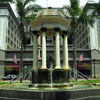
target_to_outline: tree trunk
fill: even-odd
[[[23,44],[21,42],[21,46],[20,55],[20,64],[19,73],[20,75],[23,71]],[[20,83],[22,83],[22,77],[18,76],[20,77]]]
[[[21,44],[20,57],[20,65],[19,74],[22,74],[23,70],[23,49],[24,39],[23,41],[24,35],[24,23],[23,25],[22,20],[20,25],[21,31]],[[22,83],[22,81],[23,77],[18,76],[20,77],[20,83]]]
[[[76,53],[76,44],[74,39],[74,44],[73,57],[73,67],[76,71],[74,71],[74,77],[77,82],[77,64]]]

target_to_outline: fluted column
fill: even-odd
[[[63,67],[66,71],[67,70],[69,69],[68,62],[68,48],[67,35],[68,32],[67,31],[63,31]]]
[[[55,36],[54,35],[53,39],[54,51],[54,59],[57,59],[56,58],[56,48],[55,44],[56,44],[55,40]],[[55,61],[56,61],[57,60],[55,60]]]
[[[55,36],[55,47],[56,45],[55,50],[56,48],[55,53],[56,53],[55,56],[55,66],[56,64],[55,69],[61,69],[60,64],[60,47],[59,34],[60,28],[55,28],[55,33],[56,31]]]
[[[33,46],[34,44],[33,48],[34,46],[33,53],[33,70],[37,70],[38,68],[38,58],[37,60],[38,56],[38,37],[37,32],[39,31],[33,31],[33,38],[34,42]]]
[[[41,27],[42,35],[42,65],[41,69],[47,69],[46,64],[46,32],[47,28],[43,27],[42,29]]]
[[[38,34],[37,36],[38,31],[33,31],[33,42],[34,40],[33,47],[33,62],[32,75],[32,83],[37,83],[38,81],[38,58],[37,60],[38,56]]]

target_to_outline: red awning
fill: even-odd
[[[84,68],[83,64],[77,64],[78,69],[84,69]]]
[[[7,65],[3,68],[6,69],[8,67],[10,67],[15,70],[18,70],[19,69],[19,65]]]

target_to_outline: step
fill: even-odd
[[[27,99],[15,98],[4,97],[0,97],[0,100],[40,100],[38,99]]]

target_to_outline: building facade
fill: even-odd
[[[92,69],[91,55],[91,51],[88,49],[77,49],[77,62],[78,68],[76,69],[79,69],[77,70],[81,72],[89,77],[91,77]],[[16,55],[17,63],[16,65],[13,61],[13,50],[10,50],[10,49],[6,51],[5,58],[5,64],[6,66],[5,65],[4,69],[5,70],[5,67],[6,67],[9,66],[13,67],[14,71],[13,69],[13,73],[18,74],[19,70],[20,58],[20,49],[18,49],[14,50]],[[27,67],[31,67],[32,69],[34,61],[33,60],[33,48],[34,50],[33,46],[27,46],[25,50],[24,49],[23,60],[23,68],[27,66]],[[48,57],[51,56],[55,63],[54,52],[54,45],[48,45],[46,46],[47,52],[46,58],[47,62],[47,67],[48,65]],[[73,52],[74,54],[73,50],[73,46],[72,45],[68,45],[69,51],[68,49],[69,57],[68,55],[69,60],[70,61],[68,61],[71,68],[73,68]],[[63,48],[64,47],[60,46],[60,63],[61,67],[63,64],[63,55],[62,57],[63,53]],[[37,48],[39,49],[38,54],[40,57],[41,58],[42,58],[42,47],[41,45]],[[82,62],[79,62],[79,60],[81,53],[85,56],[84,57]],[[42,60],[43,59],[38,59],[38,67],[41,67],[42,63]],[[6,75],[6,73],[3,74]]]
[[[12,66],[14,70],[15,71],[11,73],[18,74],[19,67],[20,61],[20,38],[19,25],[17,20],[9,4],[0,4],[0,27],[1,25],[0,30],[0,64],[0,78],[4,75],[6,75],[7,74],[3,71],[5,70],[7,66]],[[77,48],[80,48],[78,49],[77,50],[77,59],[78,67],[77,65],[78,70],[84,74],[85,74],[91,77],[92,69],[93,66],[94,67],[94,62],[91,62],[91,59],[93,59],[92,55],[93,55],[90,48],[90,42],[87,43],[85,39],[89,38],[88,39],[89,42],[90,40],[90,34],[87,35],[86,32],[89,31],[89,28],[86,27],[87,23],[86,22],[83,26],[80,22],[79,26],[80,25],[75,31],[78,33],[76,34],[81,34],[82,36],[77,35],[77,37],[76,42],[81,44],[77,44]],[[29,34],[27,34],[27,43],[28,45],[25,50],[23,55],[24,57],[23,62],[24,60],[24,68],[25,66],[32,67],[33,65],[33,49],[34,42],[33,44],[32,36],[29,36]],[[47,39],[46,37],[47,44],[46,42],[47,54],[46,58],[48,58],[48,56],[52,56],[53,60],[54,58],[54,38],[48,37]],[[68,49],[69,55],[69,63],[72,68],[73,66],[73,47],[70,47],[70,44]],[[62,49],[63,39],[61,35],[59,39],[60,43],[60,60],[62,66],[63,60],[63,51]],[[38,53],[40,57],[42,56],[41,53],[42,40],[42,36],[39,36],[38,38],[39,52],[40,53]],[[79,27],[83,27],[84,25],[84,29],[83,29],[86,35],[85,38],[82,38],[84,33],[81,32],[77,29],[82,29]],[[84,57],[84,60],[81,62],[79,62],[79,58],[81,53],[83,53]],[[16,65],[13,61],[14,52],[15,52],[17,59],[17,63]],[[38,62],[39,68],[41,65],[41,60],[39,60]],[[29,27],[29,26],[27,23],[26,28],[26,33]],[[98,53],[96,54],[97,51],[94,52],[95,56],[99,56],[98,55]],[[84,47],[83,44],[84,40],[85,42]],[[93,65],[92,67],[91,68],[91,65]],[[90,27],[89,25],[88,27]],[[80,38],[81,36],[81,40]]]
[[[0,3],[0,65],[1,63],[0,68],[0,77],[2,77],[2,75],[1,75],[3,72],[4,66],[4,62],[3,62],[5,58],[5,51],[9,49],[20,48],[21,43],[20,36],[19,28],[19,24],[16,17],[15,16],[13,12],[11,6],[10,8],[10,4],[6,3]]]
[[[89,49],[91,50],[91,54],[92,68],[92,76],[93,76],[96,77],[100,77],[100,73],[99,75],[100,69],[100,17],[99,15],[95,15],[94,18],[94,22],[92,26],[87,22],[83,23],[80,22],[75,30],[75,35],[72,36],[75,36],[75,40],[76,46],[78,49]],[[98,3],[96,3],[92,1],[93,2],[89,2],[85,5],[87,6],[91,6],[92,8],[88,10],[87,15],[91,15],[92,13],[95,9],[96,5],[98,5]],[[96,75],[94,76],[94,72]]]
[[[0,4],[0,27],[1,25],[0,30],[0,49],[5,50],[9,49],[10,47],[10,49],[13,48],[19,48],[20,46],[20,35],[19,28],[19,24],[16,17],[15,16],[9,4],[8,4],[2,3],[4,4]]]

